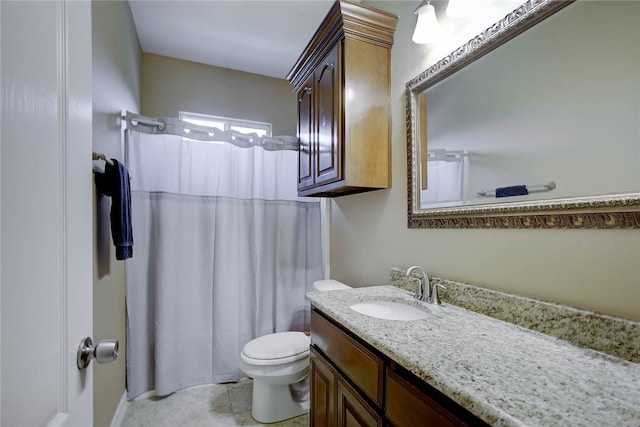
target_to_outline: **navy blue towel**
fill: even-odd
[[[111,159],[112,165],[107,162],[105,168],[105,173],[95,173],[95,182],[98,191],[112,198],[112,202],[110,214],[111,224],[111,231],[113,242],[116,247],[116,259],[120,260],[124,260],[133,256],[133,239],[131,205],[130,178],[127,169],[115,159]]]
[[[506,187],[496,188],[495,193],[496,198],[502,197],[506,197],[522,195],[527,195],[528,191],[526,185],[518,185]]]

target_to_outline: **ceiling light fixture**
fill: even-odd
[[[423,0],[413,13],[418,15],[415,29],[412,37],[413,43],[422,44],[432,43],[437,39],[438,31],[438,24],[435,13],[435,9],[433,5],[431,5],[430,0]]]

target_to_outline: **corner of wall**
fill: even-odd
[[[121,127],[113,125],[119,121],[121,110],[140,111],[142,89],[141,78],[141,51],[130,8],[128,2],[123,0],[105,2],[92,0],[92,9],[93,115],[93,151],[104,153],[110,158],[123,159]],[[123,416],[122,396],[126,394],[126,328],[124,263],[116,260],[110,234],[109,212],[111,204],[109,198],[96,192],[94,186],[94,247],[93,310],[94,322],[93,339],[97,342],[103,339],[117,339],[120,343],[120,357],[116,361],[106,365],[94,365],[94,426],[98,427],[111,425]]]

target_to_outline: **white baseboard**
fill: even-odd
[[[129,405],[127,397],[126,389],[121,398],[117,408],[115,412],[111,422],[110,427],[121,427],[124,420],[125,415]]]

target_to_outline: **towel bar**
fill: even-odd
[[[113,166],[113,162],[109,159],[107,158],[105,154],[102,153],[92,152],[92,160],[103,160],[111,166]]]
[[[538,185],[526,186],[528,192],[530,193],[535,192],[539,192],[550,191],[556,188],[556,184],[553,180],[544,184]],[[480,196],[489,197],[495,197],[495,190],[486,190],[482,189],[475,193]]]

